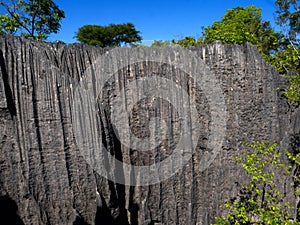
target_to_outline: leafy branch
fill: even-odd
[[[282,179],[279,174],[285,174],[286,178],[290,174],[291,170],[283,162],[281,158],[281,154],[276,144],[267,142],[253,142],[255,143],[245,144],[247,146],[251,149],[241,156],[233,159],[241,164],[246,173],[249,177],[249,183],[245,185],[239,185],[240,190],[238,196],[235,196],[225,203],[225,206],[228,210],[228,214],[224,217],[217,217],[215,225],[249,225],[253,224],[262,225],[296,225],[300,224],[297,219],[290,214],[291,207],[289,203],[284,201],[285,193],[282,193],[278,187],[278,184],[282,184]]]

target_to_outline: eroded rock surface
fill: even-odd
[[[207,225],[213,222],[215,217],[222,214],[224,201],[238,192],[236,183],[245,181],[245,175],[238,164],[229,159],[242,153],[241,141],[267,140],[279,142],[283,147],[289,146],[290,136],[299,132],[299,111],[291,111],[286,100],[277,89],[284,88],[285,82],[277,73],[274,68],[267,64],[252,45],[234,46],[222,45],[218,42],[186,50],[178,47],[162,49],[103,49],[79,44],[69,45],[40,43],[4,35],[1,39],[0,61],[1,67],[0,92],[0,195],[0,206],[9,201],[13,211],[5,215],[16,215],[19,224],[125,224],[135,225],[158,224],[190,224]],[[169,100],[190,114],[192,106],[196,108],[198,126],[196,148],[184,144],[192,155],[187,163],[171,177],[158,183],[144,186],[129,186],[115,182],[119,175],[123,179],[138,183],[138,179],[148,180],[136,170],[131,170],[130,174],[111,160],[100,154],[91,141],[98,140],[103,144],[101,151],[106,151],[121,162],[137,166],[155,165],[173,155],[182,134],[183,125],[181,115],[176,107],[165,99],[156,97],[145,87],[142,92],[137,81],[156,76],[162,80],[168,80],[180,91],[175,93],[158,79],[153,82],[161,89],[169,93]],[[129,112],[128,122],[131,133],[125,144],[120,138],[125,132],[120,129],[124,124],[118,127],[115,123],[122,120],[122,114]],[[223,96],[209,96],[210,91],[202,85],[211,85],[210,80],[202,76],[206,73],[215,78]],[[217,138],[223,135],[222,142],[218,143],[220,149],[216,154],[209,144],[212,137]],[[89,109],[84,91],[88,91],[96,101],[93,110]],[[106,168],[113,180],[108,180],[99,174],[99,168]],[[141,140],[149,138],[153,143],[160,142],[153,148],[149,148],[149,142],[134,142],[134,137]],[[116,99],[132,107],[116,113],[119,109]],[[100,86],[98,80],[110,71],[116,71]],[[203,75],[192,74],[195,68],[201,68]],[[187,104],[183,94],[191,95],[192,101]],[[218,118],[225,123],[214,124],[220,114],[227,118]],[[208,162],[213,157],[212,163],[204,165],[203,157]],[[85,154],[96,161],[89,163]],[[82,133],[81,140],[78,136],[78,128]],[[193,131],[185,131],[193,138]],[[210,135],[212,131],[217,132],[214,137]],[[207,79],[206,83],[196,79]],[[139,151],[134,148],[141,148],[145,151]],[[78,95],[78,87],[81,91]]]

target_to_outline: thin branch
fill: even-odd
[[[24,29],[31,35],[31,31],[19,20],[21,19],[15,16],[15,12],[13,12],[9,9],[8,5],[7,5],[2,1],[0,2],[3,7],[4,5],[4,7],[6,10],[10,15],[13,19],[15,19],[20,26],[21,27]],[[15,7],[14,8],[15,10]],[[33,36],[32,37],[33,39]]]

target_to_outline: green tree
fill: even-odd
[[[164,47],[169,46],[171,45],[170,41],[155,40],[154,41],[151,45],[150,47],[153,48],[160,48]]]
[[[136,42],[140,42],[142,39],[139,31],[137,31],[132,23],[126,23],[124,24],[111,24],[107,26],[91,25],[87,25],[80,27],[76,35],[77,40],[83,43],[96,46],[103,47],[111,47],[120,46],[123,44],[131,44]]]
[[[247,184],[241,185],[239,194],[228,201],[225,205],[229,212],[226,216],[216,218],[216,225],[248,225],[252,224],[267,225],[293,225],[300,224],[289,212],[290,206],[288,202],[283,202],[284,194],[280,192],[278,185],[283,180],[281,174],[285,173],[288,177],[291,171],[291,167],[285,165],[281,159],[281,155],[275,143],[271,144],[267,142],[255,142],[251,144],[246,144],[251,148],[240,157],[234,159],[241,164],[249,178],[249,182]]]
[[[289,42],[294,44],[295,45],[299,45],[299,40],[300,24],[299,19],[300,21],[300,7],[299,0],[276,0],[275,4],[277,9],[276,12],[276,23],[281,27],[283,32],[287,38]]]
[[[289,44],[283,52],[278,53],[278,55],[277,55],[272,63],[281,74],[285,74],[288,82],[288,84],[287,88],[283,93],[287,98],[291,104],[292,105],[297,105],[300,101],[300,49],[299,47],[295,47],[293,44]]]
[[[280,32],[275,32],[271,27],[269,21],[263,21],[261,15],[261,9],[251,6],[245,8],[239,7],[227,10],[221,21],[217,21],[211,26],[203,28],[203,43],[211,43],[218,40],[228,44],[242,44],[246,42],[249,42],[255,45],[266,61],[275,66],[280,73],[287,75],[288,87],[283,93],[289,100],[292,104],[296,103],[298,104],[300,100],[300,58],[299,37],[300,25],[299,21],[300,17],[300,9],[298,0],[277,0],[275,3],[277,8],[276,15],[277,15],[276,20],[282,29]],[[195,45],[193,43],[189,45]]]
[[[270,21],[263,21],[261,15],[261,9],[254,6],[250,6],[245,8],[239,7],[227,10],[221,21],[217,21],[212,24],[212,26],[204,27],[203,30],[203,35],[204,43],[211,43],[217,40],[223,41],[221,43],[234,44],[244,44],[245,42],[249,42],[255,45],[263,56],[269,61],[271,61],[272,57],[276,52],[278,50],[279,42],[281,35],[273,30],[270,25]]]
[[[18,34],[25,37],[38,40],[46,40],[49,34],[58,32],[60,28],[60,24],[61,20],[65,17],[64,11],[60,9],[52,0],[14,0],[7,3],[4,1],[0,1],[0,5],[3,7],[6,13],[1,15],[0,16],[0,34],[8,33],[13,34]]]
[[[160,48],[168,46],[172,45],[171,44],[171,42],[167,40],[166,41],[160,40],[154,40],[150,46],[149,45],[145,45],[140,43],[135,44],[137,43],[130,44],[131,47],[140,48]]]
[[[295,75],[300,74],[300,57],[299,59],[300,48],[298,47],[293,46],[295,45],[290,44],[281,52],[278,53],[275,58],[272,64],[277,68],[278,72],[282,74]]]
[[[203,43],[203,40],[201,38],[197,40],[195,38],[191,36],[188,36],[184,38],[177,41],[173,40],[172,39],[172,44],[175,44],[179,45],[183,47],[196,46]]]
[[[292,104],[298,104],[300,101],[300,45],[299,41],[300,25],[300,6],[298,0],[277,0],[275,3],[277,8],[276,13],[277,16],[276,19],[277,24],[281,27],[281,31],[284,35],[285,38],[283,43],[281,44],[280,51],[272,63],[277,69],[281,74],[286,74],[288,82],[288,87],[283,93],[288,99]]]

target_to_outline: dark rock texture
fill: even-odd
[[[239,154],[244,150],[240,141],[268,140],[278,142],[284,147],[289,146],[290,136],[299,136],[299,112],[291,110],[286,100],[282,97],[278,88],[284,88],[286,82],[277,73],[274,68],[267,64],[252,45],[234,46],[222,45],[218,42],[186,50],[177,47],[164,49],[118,49],[110,50],[81,45],[46,44],[8,36],[0,38],[0,60],[1,68],[0,93],[0,209],[8,205],[6,217],[10,217],[14,224],[77,224],[128,224],[132,225],[165,224],[188,224],[207,225],[213,222],[215,217],[222,214],[224,209],[220,207],[229,197],[237,193],[237,182],[245,181],[245,175],[238,164],[228,159]],[[199,128],[196,148],[185,147],[191,150],[191,157],[185,165],[172,176],[158,183],[144,186],[130,186],[117,183],[115,178],[121,175],[121,179],[148,179],[134,170],[130,171],[130,178],[126,175],[128,171],[106,158],[98,155],[90,142],[99,138],[109,153],[122,162],[138,166],[155,164],[171,156],[179,142],[182,129],[181,116],[166,99],[155,98],[153,94],[144,97],[139,95],[140,91],[136,80],[152,75],[170,80],[180,86],[182,91],[194,97],[188,109],[183,94],[175,94],[158,81],[157,86],[170,92],[170,99],[189,113],[194,104],[198,112]],[[133,95],[140,99],[133,106],[128,119],[132,136],[128,139],[130,147],[118,138],[127,133],[117,129],[115,125],[125,112],[113,113],[118,109],[115,100],[119,94],[122,101],[129,105]],[[152,130],[158,138],[165,135],[159,133],[163,122],[171,129],[164,140],[153,149],[140,152],[133,147],[133,135],[141,139],[149,137]],[[199,68],[210,76],[214,76],[221,91],[222,98],[213,95],[209,97],[205,86],[197,85],[197,74],[191,77],[189,73],[194,68]],[[93,118],[86,104],[85,95],[75,91],[84,86],[93,93],[98,102],[96,111],[97,117]],[[224,138],[219,144],[220,149],[215,156],[208,143],[211,138],[217,138],[224,135],[213,127],[225,128]],[[93,162],[89,162],[84,154],[89,154],[100,168],[107,168],[112,180],[104,178]],[[109,68],[116,72],[99,88],[97,80]],[[179,70],[174,63],[180,57],[187,71]],[[219,119],[225,123],[215,124],[214,114],[227,116]],[[213,160],[204,169],[202,158],[209,160],[210,156]],[[189,50],[198,60],[183,57]],[[136,146],[147,150],[145,143],[139,141]],[[135,90],[126,92],[130,85],[137,85]],[[161,118],[158,122],[151,122],[151,118]],[[123,66],[124,62],[131,62],[130,66]],[[78,128],[82,134],[82,140],[78,135]],[[214,99],[218,102],[214,105],[210,104]],[[211,131],[216,132],[215,136],[210,136]],[[95,118],[99,123],[94,124]]]

